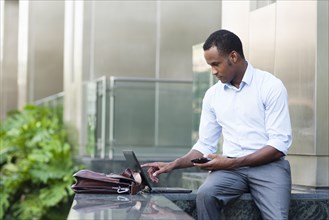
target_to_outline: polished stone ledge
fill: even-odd
[[[325,220],[329,219],[329,194],[324,192],[319,193],[292,193],[289,214],[289,219],[294,220]],[[257,207],[252,199],[251,194],[247,193],[241,196],[240,198],[223,208],[222,215],[223,219],[227,220],[246,219],[246,220],[253,219],[262,219],[259,211]],[[196,191],[190,194],[166,194],[165,197],[172,201],[179,207],[194,218],[197,219],[196,206],[195,200],[196,198]]]
[[[292,191],[292,193],[289,214],[289,220],[329,220],[329,189],[317,190],[304,190],[296,189]],[[186,212],[195,218],[196,218],[196,206],[195,201],[197,188],[202,184],[208,173],[183,173],[182,179],[183,187],[194,189],[193,193],[186,195],[178,195],[168,194],[165,196]],[[227,220],[244,219],[262,219],[259,210],[252,199],[251,194],[247,193],[241,196],[240,198],[223,208],[222,214],[223,219]]]

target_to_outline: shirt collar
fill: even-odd
[[[252,80],[253,76],[252,71],[253,73],[253,67],[247,60],[248,65],[243,77],[243,78],[241,82],[240,88],[236,90],[240,90],[244,87],[245,83],[246,85],[250,85],[250,84]],[[230,88],[237,89],[229,83],[225,83],[224,85],[224,89]]]
[[[247,61],[248,65],[243,78],[242,81],[243,82],[248,85],[250,85],[250,84],[252,80],[253,76],[252,71],[253,73],[253,66],[248,62]]]

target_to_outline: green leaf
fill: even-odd
[[[12,163],[7,163],[9,164],[5,164],[3,167],[4,172],[18,172],[19,169],[17,165],[16,167],[16,165]]]
[[[50,188],[45,188],[40,191],[40,195],[39,197],[41,201],[43,201],[44,206],[50,207],[54,206],[60,202],[64,198],[68,196],[67,193],[66,188],[67,184],[65,181],[64,183],[58,184]]]
[[[23,195],[18,203],[14,204],[14,217],[16,217],[18,219],[41,219],[41,218],[45,211],[44,206],[43,208],[42,203],[39,199],[35,194],[31,194],[25,196]]]
[[[9,207],[9,201],[8,199],[9,195],[5,193],[2,190],[0,193],[0,219],[4,219],[3,218],[5,214],[5,210]]]

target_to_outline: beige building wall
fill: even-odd
[[[26,1],[6,0],[1,2],[1,19],[0,23],[2,32],[1,35],[1,89],[0,87],[1,95],[1,119],[5,118],[6,112],[22,108],[28,103],[32,103],[38,100],[63,91],[63,59],[64,37],[64,1]]]
[[[6,5],[4,1],[1,1],[0,4],[0,66],[0,120],[5,119],[8,110],[13,110],[17,109],[18,95],[17,76],[18,36],[18,1],[6,1]]]
[[[63,69],[64,27],[64,1],[29,1],[28,44],[28,64],[27,68],[28,82],[28,101],[32,102],[63,91]]]

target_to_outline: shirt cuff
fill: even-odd
[[[207,146],[203,144],[198,141],[192,148],[193,149],[198,151],[202,153],[203,155],[216,154],[217,150],[217,147],[209,146]]]
[[[273,147],[279,151],[280,151],[286,155],[288,154],[288,150],[291,143],[291,141],[287,141],[287,142],[277,139],[272,139],[267,142],[267,145],[269,145]]]

